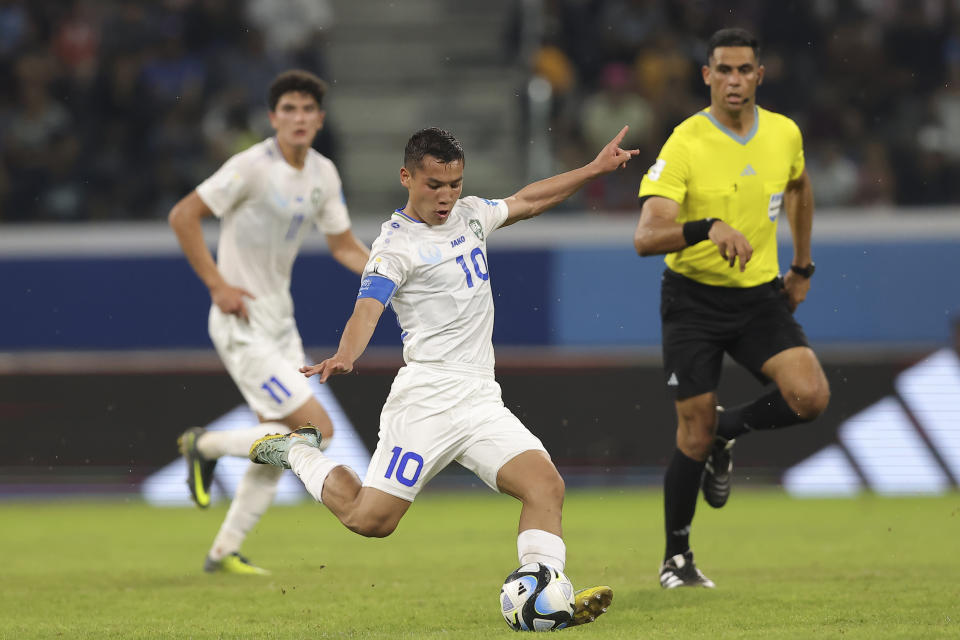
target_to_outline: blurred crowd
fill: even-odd
[[[758,104],[796,119],[804,134],[807,165],[819,207],[869,207],[891,205],[924,205],[960,203],[960,0],[547,0],[543,41],[532,62],[535,70],[551,82],[554,97],[552,130],[559,133],[558,153],[565,166],[579,166],[610,138],[610,122],[632,124],[627,144],[641,148],[640,158],[653,159],[675,125],[710,102],[699,71],[706,58],[705,41],[717,29],[730,26],[746,27],[760,37],[766,77],[758,92]],[[585,203],[592,208],[635,210],[638,175],[628,172],[592,184]]]
[[[819,206],[940,205],[960,200],[960,0],[542,0],[543,38],[531,64],[553,86],[552,135],[559,166],[578,166],[609,139],[610,121],[631,123],[629,144],[642,148],[641,158],[652,159],[674,126],[709,101],[698,70],[705,59],[705,40],[717,27],[744,26],[760,36],[766,76],[757,98],[760,105],[795,118],[805,135],[807,161]],[[323,44],[333,19],[329,0],[0,0],[0,221],[51,221],[158,218],[229,156],[267,134],[265,91],[275,73],[296,65],[324,76]],[[581,202],[595,208],[635,210],[639,176],[632,170],[590,185]],[[316,146],[336,160],[333,137],[325,130]]]
[[[293,65],[323,74],[322,41],[331,20],[330,5],[324,0],[92,0],[36,1],[0,0],[0,221],[55,221],[160,217],[230,155],[246,147],[270,130],[266,120],[266,90],[274,74]],[[329,147],[329,136],[317,143]]]

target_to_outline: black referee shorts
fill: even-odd
[[[779,278],[762,285],[746,288],[725,287],[705,285],[667,269],[662,276],[661,307],[664,373],[666,383],[679,400],[716,390],[719,382],[724,351],[764,383],[770,381],[761,371],[762,365],[771,357],[789,348],[809,345],[804,332],[796,321],[782,292],[782,283]]]

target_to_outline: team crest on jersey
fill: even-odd
[[[470,219],[468,224],[470,228],[479,240],[484,241],[484,235],[482,226],[477,219]]]
[[[314,207],[317,208],[319,207],[321,200],[321,190],[318,188],[314,188],[311,193],[311,201]]]

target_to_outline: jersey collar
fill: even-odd
[[[423,224],[423,221],[416,220],[405,213],[402,208],[395,209],[393,216],[394,215],[398,215],[403,218],[411,222],[419,224]]]
[[[746,134],[742,136],[735,133],[722,124],[707,110],[701,111],[700,114],[708,118],[712,124],[722,132],[741,145],[746,145],[754,137],[758,130],[759,118],[758,108],[754,105],[754,122],[751,128]]]
[[[273,144],[274,150],[279,160],[292,171],[299,173],[306,169],[309,162],[310,154],[309,149],[304,159],[304,166],[298,169],[298,168],[289,163],[283,153],[283,151],[279,144],[279,140],[275,134],[270,139]]]

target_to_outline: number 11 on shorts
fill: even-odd
[[[423,458],[419,454],[409,451],[404,454],[401,447],[394,447],[392,450],[392,457],[385,473],[385,478],[390,479],[396,469],[396,480],[405,486],[412,487],[418,479],[421,473],[424,462]],[[408,467],[411,462],[416,463],[416,467],[412,474],[408,473]]]
[[[276,387],[278,392],[284,393],[286,398],[289,398],[291,395],[290,391],[280,382],[276,376],[272,376],[268,381],[264,382],[261,386],[271,397],[276,403],[281,404],[285,398],[280,397],[271,387],[271,384]]]

